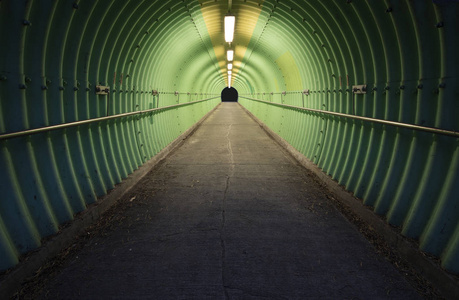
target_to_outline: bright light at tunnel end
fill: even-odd
[[[235,20],[235,16],[227,15],[224,20],[225,30],[225,41],[232,44],[234,36]]]

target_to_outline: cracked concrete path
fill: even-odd
[[[138,183],[113,215],[105,216],[106,226],[94,234],[80,250],[72,254],[62,269],[46,286],[41,297],[55,299],[265,299],[415,299],[420,297],[391,264],[376,254],[374,249],[346,219],[329,203],[322,189],[308,172],[300,166],[249,117],[237,103],[223,103],[182,146]]]

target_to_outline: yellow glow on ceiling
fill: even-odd
[[[301,75],[292,54],[288,51],[276,59],[276,63],[285,75],[284,77],[287,90],[290,91],[301,90],[302,84]]]
[[[235,50],[233,63],[234,67],[233,72],[233,82],[236,77],[241,65],[243,59],[246,53],[248,45],[251,39],[259,18],[263,5],[264,0],[261,0],[256,3],[233,0],[232,5],[231,14],[236,16],[235,36],[231,47]],[[220,1],[216,2],[201,2],[201,12],[209,34],[222,75],[226,78],[227,74],[226,65],[227,67],[226,55],[226,51],[229,47],[224,38],[224,17],[228,12],[228,1]]]

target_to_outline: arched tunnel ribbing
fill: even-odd
[[[58,232],[59,228],[154,156],[219,104],[227,82],[222,20],[228,9],[226,1],[171,0],[161,1],[59,1],[43,0],[25,1],[3,0],[0,4],[0,259],[0,270],[15,266],[23,254],[40,246],[43,238]],[[235,53],[232,85],[239,94],[239,102],[316,165],[408,237],[419,241],[420,249],[439,258],[443,268],[459,275],[459,146],[457,137],[425,132],[346,117],[353,115],[459,132],[459,37],[459,3],[452,1],[406,1],[278,0],[236,1],[232,2],[232,13],[236,16]],[[97,118],[96,122],[9,138],[5,134]],[[96,95],[96,85],[108,86],[109,95]],[[364,93],[354,93],[353,85],[367,85]],[[341,113],[341,117],[301,108]],[[114,118],[102,118],[132,112],[146,112]]]
[[[223,102],[237,102],[238,100],[238,93],[236,89],[232,87],[229,88],[227,87],[223,89],[221,94],[221,98]]]

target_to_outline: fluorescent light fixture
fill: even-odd
[[[234,50],[228,50],[227,53],[227,59],[229,62],[233,61],[234,57]]]
[[[232,75],[232,71],[230,69],[228,72],[228,75]]]
[[[232,63],[228,63],[228,68],[227,66],[228,70],[232,70],[233,68],[233,64]]]
[[[235,16],[226,15],[224,19],[225,31],[225,41],[229,43],[233,42],[235,25]]]
[[[231,87],[232,75],[229,75],[228,78],[228,87],[230,88]]]

